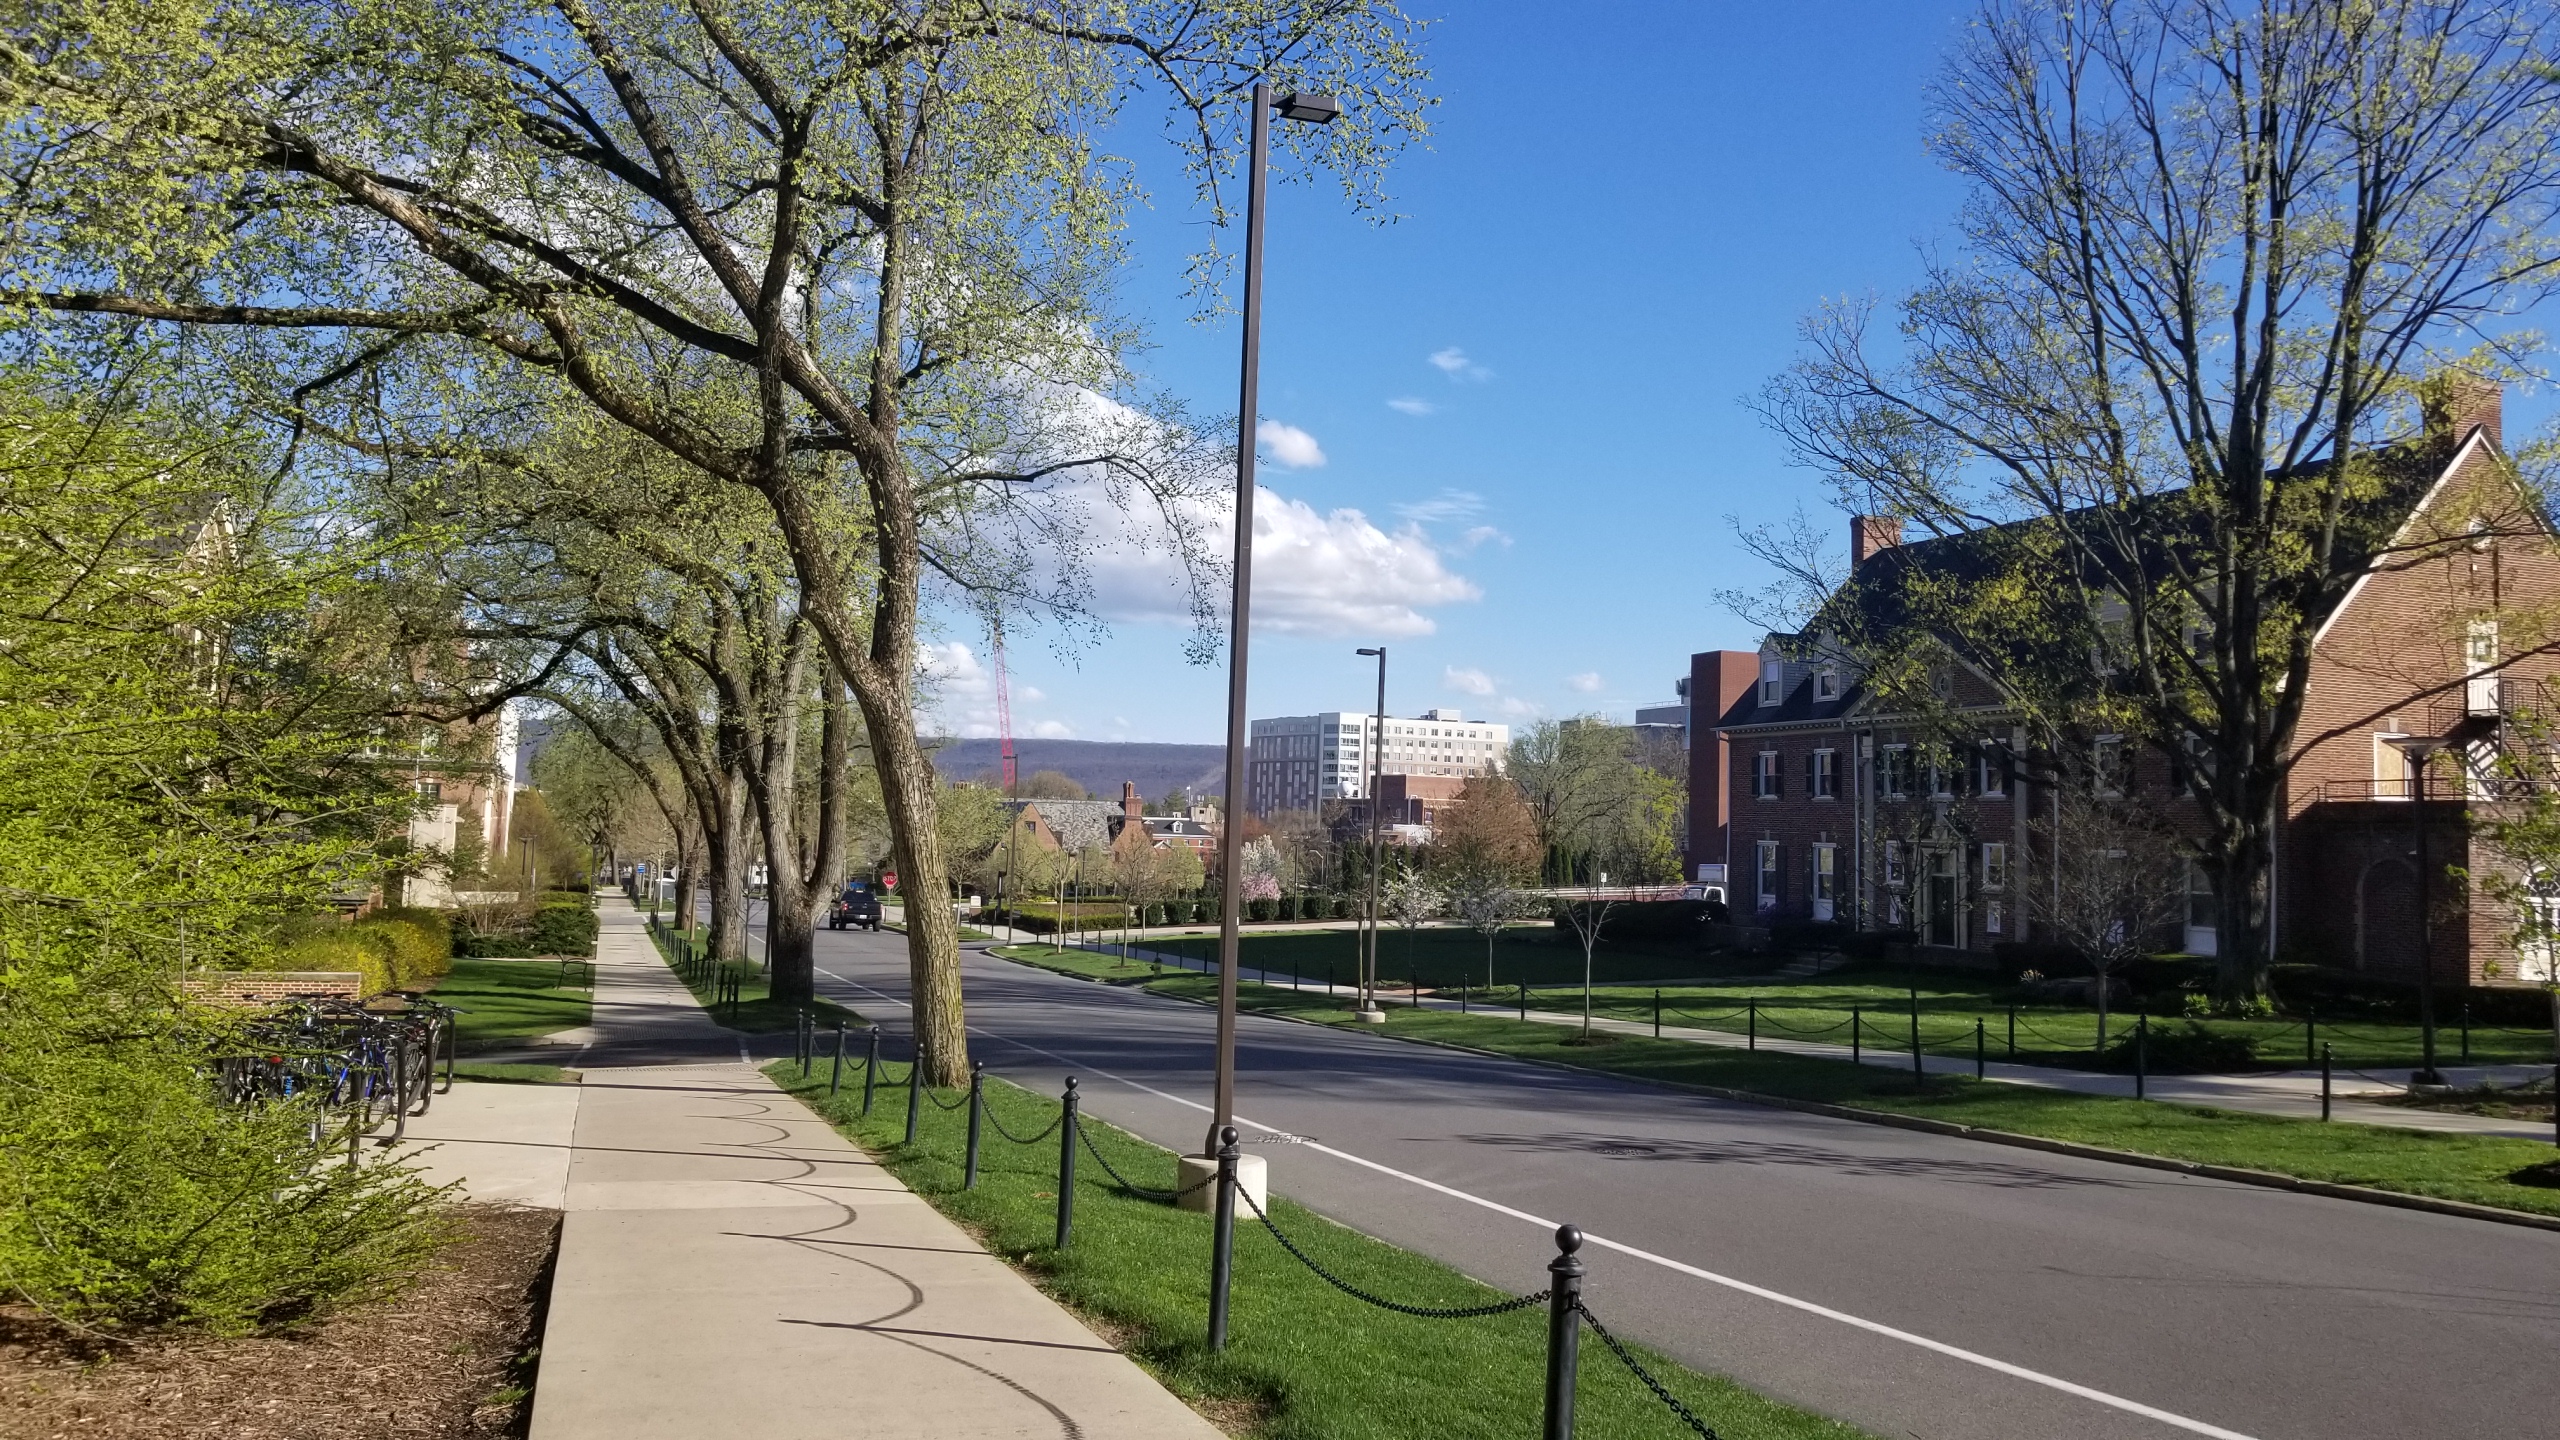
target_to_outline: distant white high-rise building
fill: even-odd
[[[1362,798],[1373,760],[1382,774],[1464,777],[1498,767],[1505,757],[1509,738],[1507,725],[1465,720],[1457,710],[1435,709],[1413,717],[1388,716],[1382,737],[1374,713],[1342,711],[1254,720],[1250,725],[1248,804],[1253,813],[1321,808],[1327,801]]]

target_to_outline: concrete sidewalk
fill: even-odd
[[[687,1440],[731,1433],[773,1440],[855,1437],[1174,1437],[1213,1440],[1221,1433],[757,1071],[746,1041],[711,1024],[655,954],[634,910],[608,897],[598,955],[597,1037],[584,1062],[564,1193],[564,1225],[535,1397],[533,1440]]]
[[[2320,1076],[2317,1070],[2220,1075],[2152,1075],[2145,1082],[2145,1099],[2312,1120],[2319,1117]],[[2474,1134],[2548,1141],[2554,1137],[2551,1125],[2373,1103],[2376,1097],[2399,1092],[2397,1081],[2340,1068],[2333,1077],[2332,1120],[2436,1133]],[[2133,1098],[2132,1075],[1993,1061],[1983,1066],[1983,1078],[2053,1090]],[[1757,1041],[1757,1049],[1910,1072],[1910,1051],[1869,1045],[1853,1056],[1852,1047],[1764,1034]],[[2440,1066],[2449,1083],[2466,1088],[2487,1083],[2514,1085],[2551,1075],[2550,1065]],[[1665,1024],[1661,1037],[1727,1048],[1744,1048],[1753,1042],[1745,1035],[1715,1029]],[[1200,973],[1215,973],[1215,962],[1133,948],[1127,957]],[[1927,1074],[1974,1075],[1973,1059],[1923,1052],[1922,1063]],[[1593,1029],[1646,1037],[1654,1033],[1650,1023],[1594,1016]],[[1269,977],[1249,968],[1243,974],[1273,988],[1316,992],[1326,986],[1290,976]],[[1524,1016],[1531,1022],[1580,1027],[1582,1015],[1533,1007]],[[1456,1012],[1460,1003],[1426,996],[1422,1007]],[[1117,958],[1120,946],[1071,947]],[[1497,1005],[1473,1007],[1521,1019],[1518,1009]],[[1390,993],[1388,1004],[1399,1007],[1408,1002]]]

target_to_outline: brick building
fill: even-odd
[[[2477,823],[2500,803],[2496,760],[2515,740],[2516,717],[2540,706],[2556,668],[2549,618],[2560,604],[2560,544],[2503,457],[2497,391],[2474,386],[2433,416],[2427,439],[2379,457],[2390,542],[2319,624],[2280,822],[2272,884],[2272,954],[2408,980],[2419,974],[2420,853],[2423,842],[2435,974],[2485,984],[2551,977],[2550,957],[2514,955],[2506,918],[2485,902],[2464,907],[2444,868],[2493,869]],[[1831,631],[1767,636],[1759,650],[1695,654],[1686,693],[1693,710],[1688,863],[1692,879],[1725,882],[1737,919],[1835,921],[1862,929],[1910,931],[1922,946],[1975,951],[2027,935],[2025,889],[2050,875],[2037,850],[2052,797],[2016,712],[1985,673],[1952,659],[1928,677],[1961,733],[1891,710]],[[2124,736],[2077,738],[2093,782],[2194,835],[2202,823],[2177,756]],[[1870,575],[1943,571],[1963,565],[1964,536],[1904,543],[1896,522],[1858,516],[1851,532],[1856,582],[1832,602],[1872,606]],[[2212,954],[2219,909],[2207,875],[2193,867],[2183,933],[2157,937],[2164,946]],[[2412,748],[2447,750],[2420,802]]]

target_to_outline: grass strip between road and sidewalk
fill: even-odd
[[[739,974],[739,1003],[735,1008],[719,1002],[715,972],[696,971],[677,966],[674,945],[667,933],[651,927],[648,932],[662,961],[683,981],[706,1016],[721,1027],[748,1034],[770,1034],[792,1029],[801,1013],[813,1015],[821,1028],[830,1028],[839,1020],[852,1027],[862,1023],[860,1016],[850,1009],[822,998],[796,1003],[778,1000],[771,996],[769,975],[754,964],[733,964],[730,969]]]
[[[1246,1010],[1672,1085],[1706,1087],[1883,1112],[2193,1163],[2265,1171],[2305,1180],[2366,1187],[2560,1217],[2560,1168],[2553,1145],[2539,1141],[2293,1119],[2205,1107],[2082,1094],[1936,1074],[1921,1091],[1908,1073],[1832,1060],[1603,1032],[1595,1044],[1579,1044],[1573,1028],[1488,1014],[1388,1007],[1386,1025],[1359,1026],[1346,997],[1265,987],[1244,980],[1238,1002]],[[1216,979],[1193,973],[1146,981],[1144,989],[1196,1001],[1214,1000]],[[995,953],[1028,964],[1047,966],[1041,947],[1020,947]]]
[[[1122,1191],[1085,1152],[1077,1166],[1074,1239],[1065,1251],[1054,1248],[1059,1136],[1017,1146],[985,1128],[978,1188],[964,1190],[966,1112],[924,1105],[918,1142],[904,1144],[906,1066],[887,1062],[873,1114],[862,1117],[859,1065],[848,1065],[841,1093],[830,1096],[824,1058],[803,1079],[797,1062],[776,1062],[764,1072],[875,1157],[912,1190],[957,1221],[1229,1432],[1262,1440],[1509,1440],[1535,1431],[1543,1400],[1546,1317],[1543,1304],[1485,1319],[1437,1320],[1394,1314],[1340,1293],[1287,1254],[1240,1204],[1227,1351],[1209,1352],[1205,1336],[1211,1217]],[[1506,1298],[1446,1265],[1353,1231],[1275,1195],[1271,1220],[1328,1270],[1369,1292],[1415,1305],[1457,1309]],[[1856,1440],[1865,1433],[1639,1350],[1640,1361],[1726,1440]],[[1692,1434],[1587,1332],[1578,1382],[1579,1433],[1641,1439]],[[1174,1188],[1173,1153],[1087,1118],[1085,1132],[1113,1166],[1140,1184]],[[1016,1135],[1035,1135],[1060,1115],[1059,1101],[989,1077],[984,1090],[991,1117]],[[1544,1236],[1494,1229],[1485,1243],[1550,1255]],[[1612,1309],[1605,1288],[1586,1297],[1605,1324]]]

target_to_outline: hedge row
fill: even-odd
[[[983,919],[1044,935],[1080,926],[1087,929],[1107,928],[1121,924],[1129,911],[1119,903],[1063,905],[1033,901],[1016,907],[986,910]],[[1360,901],[1352,897],[1309,894],[1246,901],[1244,917],[1248,923],[1265,923],[1350,918],[1360,913]],[[1147,905],[1142,923],[1148,927],[1217,923],[1220,903],[1214,898],[1172,901]]]

